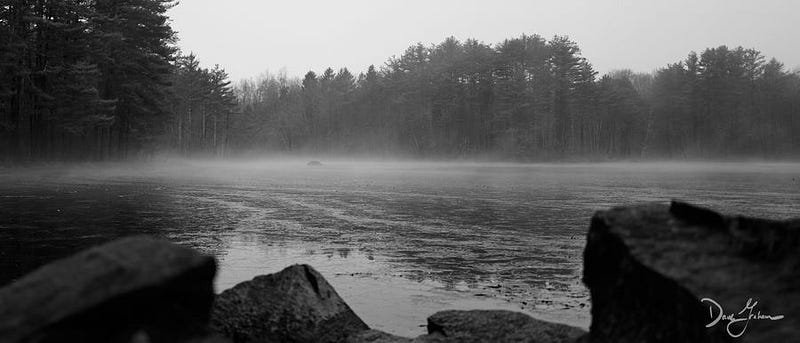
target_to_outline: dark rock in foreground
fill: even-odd
[[[354,313],[317,271],[306,265],[295,265],[285,269],[279,273],[257,277],[250,281],[241,283],[219,295],[214,304],[212,312],[211,327],[236,342],[342,342],[350,335],[370,328]]]
[[[593,217],[584,255],[584,281],[591,291],[592,303],[591,342],[716,342],[733,341],[732,335],[742,335],[735,340],[746,342],[780,342],[797,341],[800,336],[800,225],[798,220],[781,222],[740,217],[723,216],[712,211],[673,201],[671,206],[653,204],[613,209],[599,212]],[[736,323],[728,327],[729,321],[722,320],[710,328],[706,328],[719,314],[717,307],[704,298],[710,298],[722,307],[726,315],[733,313],[738,319],[750,313],[739,314],[750,298],[758,302],[752,314],[785,315],[781,320],[753,320]]]
[[[428,318],[428,328],[429,336],[439,336],[444,337],[446,342],[532,342],[551,343],[574,342],[587,333],[581,329],[561,324],[547,322],[535,319],[525,314],[516,312],[496,310],[475,310],[471,311],[445,311],[439,312]]]
[[[214,296],[212,283],[216,267],[213,258],[167,242],[144,238],[130,238],[99,246],[44,266],[10,285],[0,290],[0,342],[128,342],[132,340],[155,342],[178,342],[197,338],[205,332],[210,307]]]
[[[415,340],[414,339],[397,336],[380,331],[376,330],[366,330],[351,335],[347,337],[346,343],[400,343],[423,342],[419,339]]]
[[[498,342],[559,343],[577,342],[588,333],[583,330],[570,326],[537,320],[523,313],[499,310],[485,310],[463,311],[452,310],[439,312],[428,318],[428,334],[412,339],[395,336],[375,330],[366,331],[353,335],[348,339],[347,343],[400,343],[413,342],[417,343]]]

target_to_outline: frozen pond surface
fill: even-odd
[[[800,165],[755,163],[516,164],[327,162],[321,167],[308,167],[305,160],[251,162],[181,162],[133,167],[113,164],[42,167],[20,170],[0,169],[0,283],[7,283],[38,265],[91,245],[131,234],[158,235],[216,256],[221,266],[216,282],[218,292],[259,274],[274,273],[293,263],[307,263],[317,268],[371,327],[406,336],[424,333],[425,318],[438,310],[492,308],[523,311],[540,318],[589,328],[589,294],[581,282],[583,246],[592,212],[617,205],[677,198],[724,211],[774,218],[800,217]]]

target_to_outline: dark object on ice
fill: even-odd
[[[213,258],[167,242],[146,238],[129,238],[96,247],[46,265],[8,286],[0,290],[0,342],[128,342],[132,339],[145,339],[150,342],[181,342],[191,338],[204,341],[195,336],[204,334],[214,294],[212,283],[216,266]]]
[[[314,160],[309,162],[306,164],[309,166],[315,167],[324,165],[319,161]]]
[[[592,342],[721,342],[733,340],[730,333],[742,335],[737,340],[745,342],[776,342],[797,340],[800,335],[800,221],[778,221],[724,216],[710,210],[674,201],[671,205],[655,204],[616,208],[598,212],[593,217],[584,254],[584,281],[590,290],[592,301],[592,320],[590,335]],[[729,321],[723,319],[711,328],[706,328],[720,311],[710,301],[700,302],[704,298],[711,299],[722,307],[726,315],[733,313],[738,318],[748,313],[737,315],[751,298],[758,303],[752,314],[785,315],[782,320],[751,320],[744,330],[744,322],[732,325],[729,334],[727,327]]]
[[[308,265],[294,265],[274,274],[259,276],[250,281],[243,282],[217,296],[212,310],[211,327],[236,342],[342,342],[350,335],[370,328],[358,317],[319,273]]]

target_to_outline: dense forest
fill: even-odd
[[[357,76],[346,69],[309,72],[300,81],[279,73],[241,82],[236,88],[241,108],[231,145],[240,151],[328,152],[445,157],[492,157],[527,160],[681,158],[794,158],[800,156],[800,74],[788,72],[779,61],[767,59],[754,49],[718,47],[689,55],[686,59],[649,74],[620,70],[598,77],[576,43],[561,35],[548,40],[536,35],[525,35],[490,46],[475,40],[461,42],[451,37],[434,46],[413,45],[378,69],[373,66]]]
[[[443,158],[495,158],[521,160],[549,160],[703,158],[800,158],[800,74],[753,49],[720,47],[707,49],[649,74],[620,70],[599,77],[576,43],[563,35],[548,39],[535,35],[525,35],[494,44],[449,38],[436,45],[415,44],[379,67],[372,66],[357,75],[345,68],[309,72],[302,78],[268,74],[232,85],[222,67],[202,68],[196,56],[181,53],[166,13],[175,2],[166,0],[0,0],[0,161],[71,160],[96,160],[148,158],[157,153],[184,156],[228,156],[240,154],[348,154]]]
[[[159,150],[186,153],[197,150],[222,153],[228,138],[224,133],[232,112],[236,110],[236,101],[225,72],[219,68],[211,70],[200,68],[194,55],[184,56],[176,47],[176,38],[165,13],[175,2],[164,0],[0,0],[0,145],[0,160],[13,161],[52,160],[102,160],[147,157]]]

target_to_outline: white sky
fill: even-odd
[[[585,57],[602,73],[626,67],[638,71],[651,71],[684,58],[691,51],[721,45],[753,47],[769,57],[776,57],[790,69],[800,66],[800,0],[546,0],[496,0],[492,1],[452,0],[184,0],[170,12],[174,29],[179,32],[180,46],[185,52],[194,52],[207,67],[217,63],[226,69],[234,80],[254,76],[268,70],[274,72],[284,67],[290,76],[301,76],[310,69],[319,72],[330,66],[334,68],[347,67],[356,75],[371,64],[381,65],[393,55],[400,55],[408,46],[417,42],[438,43],[451,35],[461,40],[472,38],[491,44],[526,33],[537,33],[548,39],[556,34],[568,35],[579,44]]]

